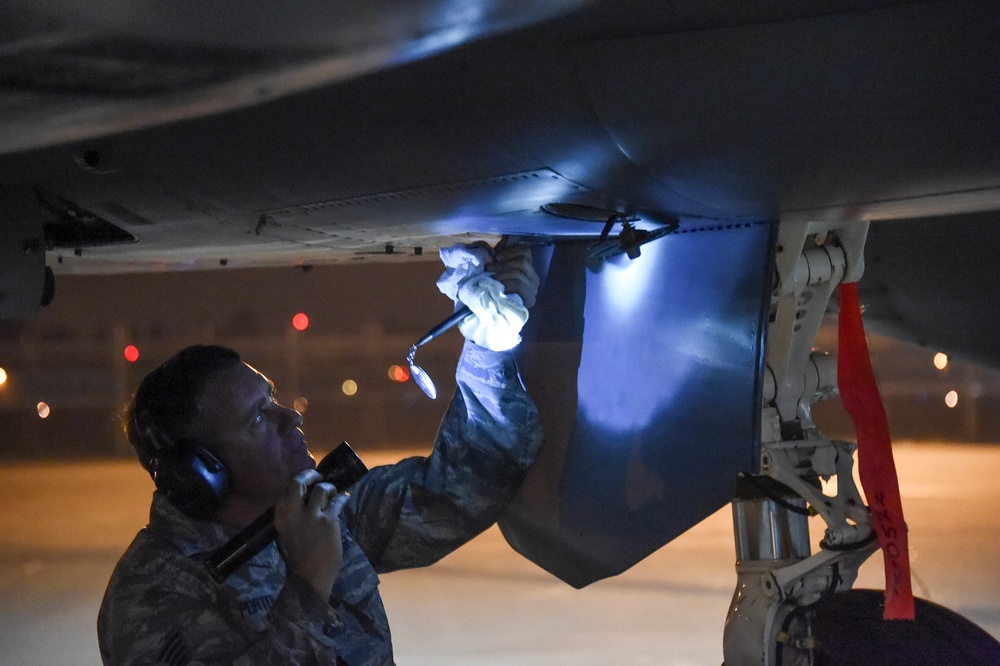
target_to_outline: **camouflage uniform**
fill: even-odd
[[[174,665],[199,663],[380,665],[394,663],[388,621],[379,595],[377,573],[431,564],[494,523],[518,487],[542,440],[536,409],[520,383],[512,353],[493,353],[467,342],[457,373],[458,390],[448,409],[431,456],[409,458],[394,465],[374,468],[351,489],[352,495],[341,516],[345,558],[328,603],[303,581],[287,574],[278,550],[273,543],[221,585],[215,584],[202,562],[237,530],[185,516],[157,492],[153,497],[150,522],[137,536],[116,567],[99,612],[98,633],[101,655],[105,664],[162,663]]]

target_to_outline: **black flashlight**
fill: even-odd
[[[225,544],[213,552],[205,562],[207,568],[215,581],[221,584],[237,569],[253,557],[274,540],[277,534],[273,524],[275,511],[273,507],[262,514]],[[368,469],[347,442],[343,442],[321,460],[316,469],[325,481],[331,483],[340,491],[346,490],[367,473]]]

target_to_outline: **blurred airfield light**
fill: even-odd
[[[945,399],[945,404],[950,408],[954,408],[958,403],[958,395],[957,391],[951,390],[946,394]]]
[[[933,360],[935,367],[939,370],[944,370],[948,365],[949,360],[947,355],[941,352],[939,352],[934,355]]]
[[[308,408],[308,401],[305,397],[299,396],[293,400],[292,406],[294,410],[300,413],[305,413]]]
[[[352,379],[348,379],[343,382],[342,387],[342,391],[345,395],[350,396],[355,395],[358,391],[358,386],[356,382]]]
[[[389,378],[394,381],[401,383],[406,382],[409,378],[409,371],[405,368],[397,364],[393,364],[389,368],[387,373]]]
[[[0,367],[0,386],[5,385],[7,381],[8,376],[6,371],[4,368]]]
[[[127,345],[124,350],[123,353],[126,360],[131,363],[134,363],[138,360],[140,355],[137,347],[133,345]]]
[[[303,331],[307,329],[310,323],[309,318],[305,313],[299,312],[293,316],[292,320],[292,324],[295,329],[299,331]]]
[[[51,412],[51,408],[47,403],[43,402],[39,402],[36,406],[37,411],[39,418],[45,419],[49,416]]]

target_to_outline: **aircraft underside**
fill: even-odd
[[[446,2],[306,3],[294,10],[279,3],[258,16],[227,2],[186,15],[153,3],[13,3],[0,42],[0,317],[27,317],[56,292],[60,275],[427,260],[450,243],[504,237],[531,245],[544,284],[520,351],[525,380],[541,409],[547,446],[501,527],[512,547],[572,585],[583,586],[631,566],[725,504],[734,501],[738,581],[725,641],[728,664],[813,663],[818,603],[850,588],[860,563],[879,548],[875,525],[850,477],[856,447],[824,438],[811,418],[811,403],[837,395],[836,361],[812,349],[821,319],[838,306],[837,285],[859,281],[868,325],[1000,368],[991,311],[1000,300],[1000,278],[993,269],[1000,197],[1000,6],[994,2],[682,3],[633,1],[533,3],[510,0],[459,11]],[[826,547],[811,553],[801,511],[812,506],[827,524]],[[828,495],[819,481],[833,478],[840,490]]]

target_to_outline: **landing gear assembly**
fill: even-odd
[[[775,281],[768,328],[759,474],[740,476],[733,508],[737,563],[737,585],[725,626],[724,653],[726,666],[767,666],[864,663],[893,664],[939,663],[962,664],[1000,663],[1000,645],[982,630],[951,611],[922,600],[916,601],[916,620],[882,620],[883,592],[851,590],[861,565],[879,548],[875,523],[852,477],[857,444],[824,438],[812,418],[812,404],[837,395],[837,367],[834,357],[812,348],[835,289],[842,282],[856,282],[864,271],[863,250],[868,228],[867,222],[781,224],[779,229]],[[818,552],[811,553],[808,522],[810,515],[819,515],[827,526]]]

